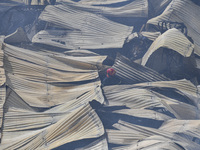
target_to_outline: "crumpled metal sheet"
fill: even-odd
[[[166,31],[166,32],[161,35],[155,40],[154,41],[145,54],[142,59],[142,63],[140,64],[144,65],[146,64],[150,56],[157,50],[162,47],[170,49],[175,51],[182,55],[182,56],[186,57],[190,57],[194,49],[194,45],[186,38],[184,34],[179,31],[178,29],[173,28]]]
[[[16,91],[26,102],[32,106],[43,107],[49,107],[57,105],[63,103],[67,100],[71,100],[77,97],[83,93],[87,92],[91,90],[95,92],[96,91],[102,91],[99,89],[101,84],[98,80],[98,73],[96,64],[101,62],[106,58],[101,56],[91,56],[92,62],[86,62],[86,59],[83,57],[63,56],[48,55],[47,52],[45,55],[37,52],[28,50],[5,44],[4,48],[5,56],[4,64],[7,74],[7,85]],[[81,85],[74,85],[78,83]],[[63,86],[59,86],[60,83]],[[84,81],[85,83],[80,83]],[[91,63],[96,62],[93,64]],[[80,60],[83,59],[83,61]]]
[[[151,69],[133,62],[130,61],[130,60],[123,56],[119,54],[118,54],[115,60],[113,67],[116,71],[117,72],[117,76],[119,76],[122,81],[122,83],[131,84],[146,82],[157,81],[164,81],[169,80],[169,79],[165,77],[153,70],[151,70]]]
[[[139,61],[126,54],[127,51],[132,51],[135,47],[144,45],[143,50],[145,52],[149,43],[154,42],[153,47],[144,60],[148,61],[152,54],[160,48],[166,47],[175,51],[187,58],[193,55],[197,62],[197,70],[199,66],[198,59],[199,52],[198,48],[199,20],[198,13],[199,7],[190,0],[94,0],[57,0],[57,6],[45,6],[54,1],[37,1],[11,0],[0,4],[2,20],[0,29],[7,39],[2,47],[3,51],[0,51],[0,67],[5,68],[6,79],[3,75],[5,70],[0,70],[1,75],[0,100],[0,107],[1,125],[5,128],[1,128],[1,142],[0,149],[51,149],[55,148],[76,149],[100,149],[105,150],[110,149],[117,150],[131,149],[135,150],[143,148],[150,149],[194,150],[199,149],[199,105],[199,82],[194,79],[186,80],[172,80],[158,73],[149,66],[144,66],[134,63]],[[122,81],[122,85],[106,86],[102,89],[98,72],[102,73],[109,66],[115,68]],[[159,21],[169,21],[184,23],[189,31],[184,35],[176,29],[171,29],[163,33],[158,26]],[[115,59],[114,65],[102,65],[108,55]],[[18,27],[22,27],[25,32],[21,35],[21,29],[14,33]],[[81,148],[79,142],[88,141]],[[122,55],[115,57],[118,50]],[[194,47],[196,55],[191,54]],[[134,40],[142,43],[135,45]],[[148,20],[148,26],[143,25]],[[14,37],[20,35],[20,40]],[[189,51],[186,47],[191,44]],[[26,36],[33,41],[28,41]],[[37,19],[40,13],[40,20]],[[3,43],[4,35],[1,41]]]
[[[101,15],[107,17],[108,17],[111,19],[113,19],[109,17],[119,17],[123,18],[129,17],[133,19],[139,17],[143,17],[147,18],[148,16],[148,1],[146,0],[139,0],[129,1],[123,0],[119,3],[125,3],[120,5],[119,5],[117,1],[95,1],[83,1],[75,2],[71,0],[58,0],[58,2],[62,2],[62,4],[70,6],[77,10],[82,10],[90,12]],[[123,22],[122,23],[123,25]]]
[[[196,119],[200,118],[199,114],[198,105],[193,102],[192,99],[187,100],[189,101],[188,103],[183,101],[184,98],[179,98],[165,95],[156,91],[151,90],[137,87],[138,88],[127,86],[116,85],[114,86],[110,86],[103,88],[104,93],[109,105],[112,106],[117,106],[124,105],[129,108],[134,109],[146,109],[159,108],[163,108],[170,112],[178,119]],[[154,116],[152,112],[152,114],[152,119]]]
[[[23,0],[23,1],[26,5],[48,5],[48,4],[54,4],[52,3],[53,1],[52,0]],[[18,0],[19,1],[19,0]],[[22,0],[21,1],[22,1]]]
[[[124,114],[137,117],[141,118],[145,118],[159,120],[167,120],[165,121],[172,119],[172,117],[170,116],[168,116],[162,113],[151,110],[145,109],[135,109],[131,108],[133,109],[126,109],[116,110],[112,112],[115,113]]]
[[[3,43],[5,36],[0,36],[0,128],[2,129],[3,124],[4,110],[4,106],[6,99],[6,88],[5,84],[6,80],[5,71],[3,67],[4,64],[3,63],[4,54],[3,49]],[[0,136],[2,136],[1,133]]]
[[[131,150],[135,150],[139,149],[144,148],[144,147],[152,150],[155,149],[169,148],[174,150],[178,149],[181,150],[185,149],[192,150],[192,149],[197,150],[199,146],[198,144],[193,141],[181,136],[170,130],[170,128],[169,127],[167,131],[160,129],[156,129],[132,124],[124,121],[119,121],[118,123],[113,126],[119,130],[108,130],[108,136],[112,143],[120,143],[121,140],[122,143],[126,142],[126,146],[125,149]],[[122,138],[118,139],[119,135]]]
[[[52,149],[61,145],[74,141],[82,139],[93,138],[98,137],[104,134],[104,129],[100,119],[92,108],[87,104],[71,112],[66,111],[68,110],[61,111],[58,109],[55,111],[48,110],[48,112],[37,112],[29,110],[26,110],[15,107],[8,108],[8,110],[5,114],[4,123],[3,138],[1,142],[1,148],[4,149],[47,149]]]
[[[195,50],[194,52],[198,55],[200,55],[200,47],[199,43],[200,43],[199,39],[200,29],[198,28],[198,24],[200,24],[199,19],[200,21],[200,17],[198,14],[200,8],[199,6],[194,4],[191,0],[172,0],[172,2],[170,3],[162,14],[156,17],[149,20],[148,20],[147,24],[152,24],[156,26],[157,26],[159,21],[168,21],[184,23],[187,28],[188,32],[188,35],[194,40]]]
[[[46,21],[66,30],[45,30],[41,31],[33,37],[32,42],[35,43],[45,44],[58,47],[69,49],[92,49],[115,48],[121,48],[123,45],[125,40],[129,34],[131,34],[133,27],[120,24],[109,20],[100,15],[95,14],[80,10],[78,10],[70,6],[66,5],[58,5],[54,6],[47,6],[40,16],[39,19]]]

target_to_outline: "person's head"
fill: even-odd
[[[108,78],[113,76],[117,73],[116,72],[113,68],[108,68],[106,72],[107,74],[106,75]]]

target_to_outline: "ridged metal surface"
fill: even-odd
[[[137,109],[142,109],[152,107],[161,107],[163,106],[161,102],[160,104],[160,99],[156,95],[149,91],[145,89],[137,89],[139,88],[121,90],[115,90],[115,86],[108,86],[103,89],[106,97],[110,105],[125,105],[130,108]]]
[[[0,36],[0,43],[5,43],[1,46],[0,57],[0,128],[1,138],[0,149],[10,150],[17,149],[47,149],[106,150],[110,149],[117,150],[133,150],[144,149],[153,150],[157,149],[184,150],[199,150],[200,140],[199,123],[200,113],[199,92],[200,88],[197,74],[191,79],[171,80],[163,76],[154,70],[150,69],[152,64],[144,66],[153,53],[164,47],[175,51],[180,54],[182,58],[194,56],[197,64],[196,69],[200,68],[199,58],[191,52],[194,48],[196,54],[200,55],[199,26],[199,13],[200,7],[190,0],[58,0],[55,6],[25,6],[24,2],[29,5],[44,5],[44,1],[35,0],[29,1],[19,0],[0,2],[0,18],[3,18],[0,25],[0,32],[7,35]],[[115,56],[119,52],[112,67],[116,70],[116,75],[122,80],[121,85],[101,86],[98,72],[102,73],[109,66],[103,65],[103,61],[110,64],[112,60],[104,61],[108,56],[101,55],[105,53],[109,56]],[[176,29],[171,29],[163,33],[162,28],[157,28],[159,21],[168,21],[184,23],[188,30],[188,35],[192,40]],[[152,45],[144,57],[142,65],[133,62],[135,52],[146,52],[151,41]],[[146,22],[148,28],[143,28]],[[32,42],[27,41],[27,35]],[[127,56],[129,52],[133,56]]]
[[[91,63],[85,62],[88,58],[81,57],[65,56],[46,55],[40,54],[36,52],[25,49],[19,48],[9,45],[5,45],[4,49],[5,55],[4,65],[6,69],[7,79],[7,85],[13,89],[29,104],[33,106],[42,107],[50,107],[59,104],[63,103],[66,99],[71,100],[88,91],[96,89],[101,85],[100,81],[91,81],[93,80],[97,80],[98,76],[97,68],[96,64],[101,62],[106,58],[99,56],[91,56]],[[87,81],[85,84],[75,85],[75,82],[81,82]],[[62,87],[57,85],[62,84]],[[81,62],[81,58],[83,59]]]
[[[32,40],[33,43],[40,43],[63,48],[70,49],[91,49],[114,48],[121,48],[123,45],[125,40],[129,34],[131,34],[133,27],[120,24],[109,20],[100,15],[95,14],[76,9],[67,5],[58,5],[54,6],[47,6],[39,18],[42,20],[49,22],[63,28],[72,30],[55,30],[47,31],[49,30],[41,31],[34,36]]]
[[[168,120],[172,119],[171,117],[166,115],[152,110],[144,109],[124,109],[120,110],[113,111],[113,113],[115,113],[124,114],[136,117],[145,118],[153,119],[158,120]]]
[[[43,112],[43,113],[36,112],[17,109],[12,110],[12,108],[5,114],[3,135],[4,137],[1,143],[1,148],[10,150],[13,149],[52,149],[60,145],[74,141],[82,139],[93,138],[98,137],[104,134],[104,129],[100,119],[94,111],[89,105],[85,105],[74,111],[70,113],[71,112],[59,111],[57,108],[57,112],[49,110],[48,113]],[[20,124],[23,123],[23,126]]]
[[[179,80],[165,81],[152,82],[137,84],[136,84],[132,86],[139,87],[150,87],[165,88],[173,88],[178,90],[184,93],[186,93],[196,97],[198,97],[199,94],[198,91],[197,87],[189,81],[185,79],[181,79],[183,80]]]
[[[117,56],[114,64],[113,67],[116,71],[118,76],[119,76],[124,83],[132,84],[136,83],[147,82],[155,81],[159,81],[170,80],[155,71],[150,69],[150,68],[145,67],[136,63],[132,62],[125,57],[119,54]]]
[[[198,27],[200,24],[200,16],[198,13],[200,10],[200,6],[196,5],[190,0],[172,0],[172,1],[161,15],[156,17],[149,20],[148,20],[147,24],[152,24],[157,26],[159,21],[168,21],[184,23],[188,30],[188,34],[194,41],[195,49],[195,53],[198,55],[200,55],[200,42],[199,38],[200,34],[200,30]]]
[[[169,97],[155,91],[152,91],[148,89],[138,88],[127,86],[116,85],[114,86],[108,86],[104,88],[103,89],[104,93],[109,105],[112,106],[125,106],[132,109],[149,109],[162,107],[173,114],[177,119],[196,119],[200,118],[199,114],[200,112],[198,109],[199,106],[192,101],[192,99],[188,100],[190,102],[183,102],[175,97]],[[155,117],[152,112],[152,118]],[[175,85],[174,87],[172,86],[171,88],[175,88]]]
[[[5,81],[6,83],[5,71],[3,67],[3,60],[4,56],[3,47],[3,43],[5,36],[0,36],[0,128],[2,129],[3,124],[4,110],[4,106],[6,99],[6,90]],[[2,136],[1,133],[0,136]]]
[[[161,149],[165,148],[167,149],[169,148],[173,150],[184,150],[185,148],[189,150],[198,150],[199,145],[193,141],[191,140],[185,139],[185,138],[178,135],[169,128],[168,127],[167,131],[160,129],[151,128],[142,126],[134,125],[130,123],[122,121],[118,121],[120,122],[116,124],[113,126],[119,130],[108,130],[108,136],[112,143],[120,143],[120,141],[126,141],[126,145],[128,145],[124,148],[130,150],[135,150],[143,148],[147,148],[151,150],[156,149]],[[117,138],[120,137],[122,138]]]
[[[122,4],[122,2],[126,3],[123,5],[123,4],[117,7],[115,5],[119,2],[115,1],[102,1],[98,3],[97,1],[87,1],[83,2],[79,1],[78,3],[70,0],[61,0],[59,1],[64,3],[63,4],[72,6],[74,9],[78,10],[82,10],[109,17],[132,17],[130,18],[139,17],[148,17],[148,2],[147,0],[143,0],[125,1],[126,0],[121,1]],[[114,6],[116,7],[113,7]]]
[[[183,56],[186,57],[192,56],[191,55],[194,49],[194,45],[187,39],[183,33],[182,33],[177,29],[173,28],[173,29],[168,30],[156,39],[149,48],[147,52],[145,54],[142,59],[142,63],[140,64],[144,65],[146,64],[150,56],[157,50],[162,47],[165,48],[171,49],[177,52]]]
[[[23,1],[26,5],[45,5],[50,4],[50,2],[51,0],[13,0],[18,2],[19,1],[19,2]]]
[[[145,32],[141,32],[142,35],[150,40],[154,41],[157,37],[158,38],[159,35],[160,37],[161,33],[159,32],[147,32],[143,31]]]

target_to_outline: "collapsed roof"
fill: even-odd
[[[0,60],[0,120],[1,138],[0,149],[68,149],[81,150],[85,149],[120,150],[128,149],[132,150],[143,149],[198,150],[200,145],[199,120],[199,102],[200,44],[199,37],[200,31],[198,27],[200,25],[198,13],[200,9],[199,3],[192,0],[55,0],[13,0],[0,2]],[[102,81],[105,77],[105,70],[110,67],[114,68],[120,81],[120,85],[112,85],[102,86]]]

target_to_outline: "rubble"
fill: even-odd
[[[58,149],[81,150],[85,149],[92,150],[130,150],[145,149],[198,150],[200,145],[199,118],[200,97],[199,91],[200,77],[200,32],[199,28],[200,22],[199,14],[200,6],[198,1],[192,0],[69,0],[1,0],[0,5],[0,124],[0,149]],[[119,84],[102,86],[102,82],[105,76],[106,69],[112,67],[120,80]]]

